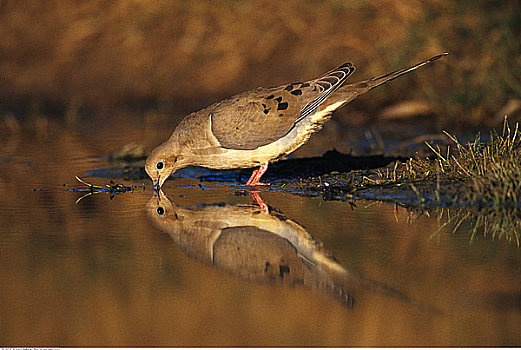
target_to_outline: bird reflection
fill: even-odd
[[[341,265],[299,224],[265,205],[229,204],[203,204],[190,207],[180,207],[168,199],[160,190],[147,204],[147,213],[156,226],[169,234],[182,251],[191,258],[222,270],[231,275],[255,282],[291,286],[299,286],[330,295],[348,308],[354,308],[355,300],[348,289],[371,289],[410,302],[407,296],[389,287],[365,279],[355,272],[350,271]],[[262,201],[256,192],[253,196],[256,202]]]

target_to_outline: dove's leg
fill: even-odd
[[[265,203],[260,196],[259,191],[250,191],[250,193],[254,200],[263,212],[268,213],[269,213],[269,209],[267,204],[265,204]]]
[[[268,167],[268,162],[264,162],[257,170],[254,170],[250,178],[246,183],[246,185],[250,186],[261,185],[269,185],[269,183],[263,183],[259,182],[259,181],[262,176],[266,171]]]

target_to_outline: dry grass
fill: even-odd
[[[358,68],[355,79],[362,79],[411,64],[443,51],[453,52],[451,59],[392,83],[394,88],[378,89],[349,108],[353,116],[373,115],[383,107],[404,100],[427,100],[443,126],[454,121],[493,124],[497,122],[495,116],[508,100],[521,97],[520,27],[521,8],[518,1],[503,1],[499,3],[477,0],[470,6],[464,1],[379,0],[350,2],[334,1],[317,2],[300,0],[278,1],[168,1],[89,1],[71,2],[60,0],[19,2],[3,0],[0,7],[0,110],[22,113],[41,112],[56,112],[74,119],[78,111],[138,107],[182,114],[234,93],[261,85],[266,86],[293,80],[311,78],[346,60],[352,60]]]
[[[391,175],[388,170],[385,174],[384,179],[398,182],[409,181],[413,182],[422,181],[436,183],[435,197],[438,202],[450,202],[457,205],[476,205],[486,207],[496,207],[519,208],[519,201],[521,197],[521,136],[518,129],[518,123],[512,130],[505,118],[502,134],[492,131],[488,142],[482,143],[478,134],[475,141],[462,145],[454,135],[446,134],[452,141],[455,146],[453,149],[447,147],[445,153],[438,147],[429,146],[436,155],[436,159],[422,158],[412,158],[406,163],[397,165]],[[446,184],[442,187],[450,189],[445,193],[440,187],[440,183]]]

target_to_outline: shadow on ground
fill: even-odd
[[[335,150],[331,150],[318,157],[313,157],[293,159],[287,159],[271,164],[262,179],[271,183],[278,188],[282,187],[289,180],[318,177],[331,174],[347,173],[356,170],[366,170],[384,167],[395,161],[405,161],[409,158],[378,155],[370,156],[355,156],[341,153]],[[203,181],[228,182],[234,184],[244,184],[255,168],[244,169],[216,170],[198,167],[188,167],[178,171],[170,177],[177,178],[188,178]],[[103,178],[134,180],[149,179],[144,170],[144,160],[123,164],[108,168],[93,169],[87,172],[88,176]]]

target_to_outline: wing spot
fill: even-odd
[[[281,113],[280,112],[279,117],[283,117],[285,115]]]
[[[268,114],[268,113],[270,109],[265,109],[263,110],[264,114]]]
[[[289,84],[284,90],[289,91],[293,90],[294,86],[293,88],[293,84]]]
[[[286,102],[282,102],[284,103],[279,103],[277,107],[277,110],[284,110],[288,108],[288,103]]]
[[[275,102],[276,101],[279,103],[283,102],[282,101],[282,97],[279,97],[275,98]]]
[[[300,88],[308,87],[311,85],[308,83],[302,83],[300,86]]]
[[[290,273],[290,267],[286,265],[279,265],[279,276],[282,278],[286,277],[284,275],[288,273]]]
[[[274,97],[273,93],[272,95],[267,96],[266,99],[270,99],[274,98]]]
[[[297,95],[295,96],[299,95],[302,95],[302,90],[298,89],[296,90],[294,90],[290,92],[292,95]]]

